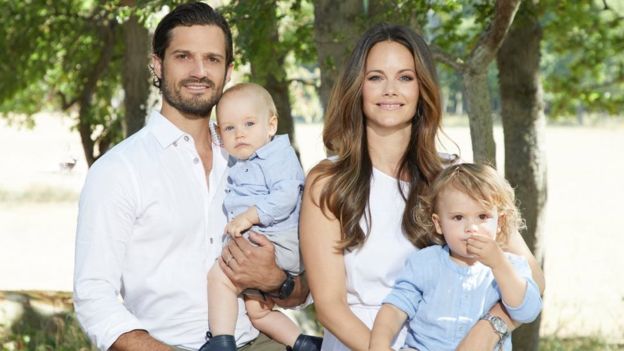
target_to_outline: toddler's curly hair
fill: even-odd
[[[506,246],[508,238],[512,233],[525,228],[525,224],[516,205],[514,190],[506,179],[497,173],[495,169],[487,165],[469,163],[453,164],[443,170],[434,181],[426,194],[420,197],[419,205],[415,212],[417,222],[420,223],[415,244],[419,248],[435,245],[445,245],[444,237],[436,233],[432,218],[432,214],[436,213],[439,196],[443,190],[452,187],[466,194],[486,208],[496,207],[499,217],[499,225],[501,230],[496,239],[499,244]]]

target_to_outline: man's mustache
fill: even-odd
[[[208,86],[209,88],[213,88],[215,87],[215,83],[209,79],[207,78],[195,79],[197,78],[188,78],[183,80],[179,83],[182,85],[191,84],[204,84]]]

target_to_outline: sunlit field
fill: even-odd
[[[545,238],[547,287],[542,322],[542,335],[599,337],[611,341],[624,342],[624,255],[624,231],[619,223],[623,213],[624,185],[624,127],[622,123],[610,122],[587,127],[571,126],[549,126],[546,131],[546,150],[548,161],[548,200]],[[87,169],[77,133],[70,131],[70,121],[57,115],[40,116],[34,131],[7,126],[4,120],[0,119],[0,291],[29,290],[70,291],[73,269],[73,252],[77,199]],[[321,124],[299,124],[295,131],[304,169],[308,170],[324,156],[320,135]],[[471,160],[469,129],[460,122],[446,128],[447,135],[458,144],[463,159]],[[498,126],[495,131],[499,158],[499,168],[503,169],[502,132]],[[0,302],[0,325],[8,313]],[[457,153],[455,146],[446,140],[448,151]],[[75,157],[76,161],[73,168],[67,166]]]

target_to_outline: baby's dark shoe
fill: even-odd
[[[300,334],[296,340],[292,348],[287,347],[287,351],[320,351],[323,339],[324,338],[308,335]]]
[[[237,349],[235,340],[233,335],[221,335],[213,336],[209,331],[206,336],[207,340],[201,347],[198,351],[236,351]]]

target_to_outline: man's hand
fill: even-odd
[[[506,259],[502,250],[494,239],[484,235],[478,234],[472,234],[467,240],[467,253],[474,256],[478,261],[492,269],[501,262]]]
[[[144,330],[133,330],[120,335],[118,338],[109,349],[111,351],[139,351],[143,350],[148,351],[170,351],[173,349],[150,336],[148,332]]]
[[[228,277],[232,283],[242,290],[249,288],[269,292],[277,293],[282,284],[286,279],[286,273],[278,267],[275,261],[275,253],[274,244],[263,235],[249,231],[249,237],[253,244],[243,237],[231,239],[223,250],[219,262],[221,269]],[[293,278],[295,286],[291,295],[285,299],[272,298],[277,305],[285,308],[298,306],[304,303],[309,293],[309,288],[303,274]]]
[[[275,249],[273,244],[263,235],[252,232],[249,232],[249,237],[253,244],[243,237],[232,238],[224,248],[220,259],[219,264],[223,272],[227,275],[231,282],[242,290],[250,288],[257,289],[267,292],[273,291],[279,289],[282,283],[286,278],[285,274],[277,265],[275,261]]]

